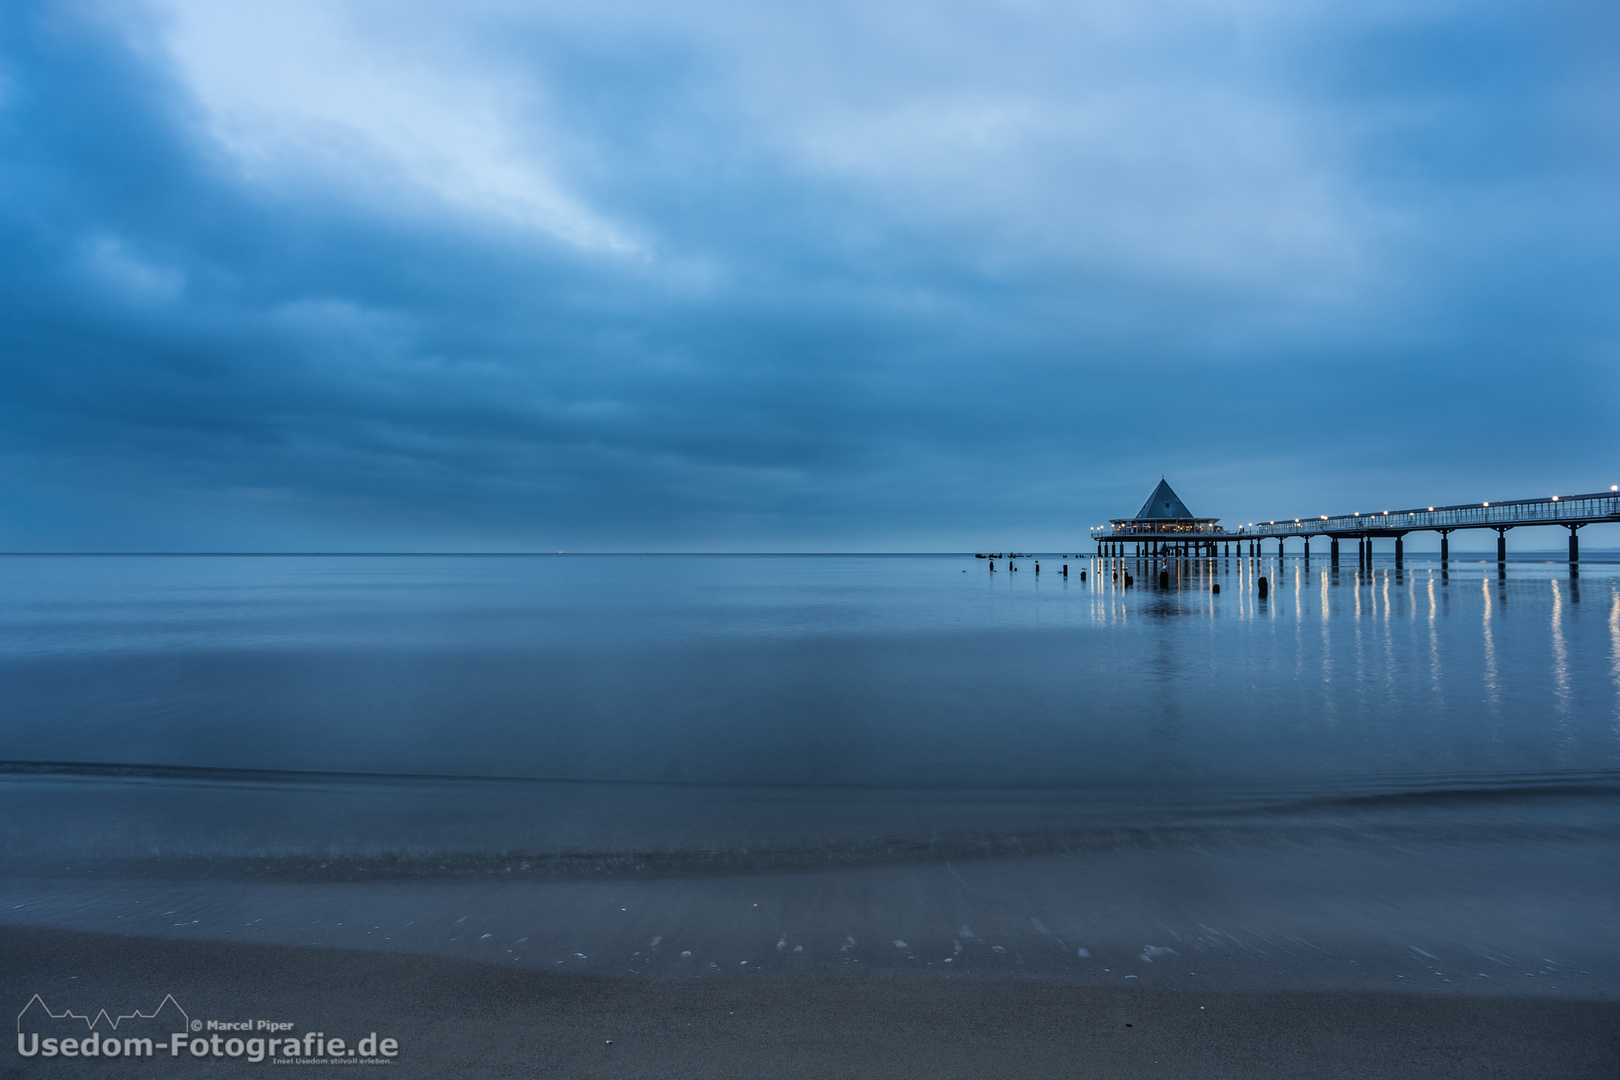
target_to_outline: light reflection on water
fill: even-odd
[[[1615,724],[1614,729],[1616,736],[1620,738],[1620,592],[1616,592],[1611,601],[1609,622],[1611,645],[1611,674],[1615,687],[1615,703],[1614,708]]]

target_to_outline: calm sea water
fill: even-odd
[[[16,921],[126,931],[457,952],[508,963],[662,974],[868,970],[1095,978],[1422,982],[1610,994],[1620,979],[1620,576],[1613,565],[1523,561],[1379,564],[1370,572],[1290,557],[1173,563],[1169,589],[1146,564],[1041,556],[1008,568],[957,556],[569,556],[557,557],[43,557],[0,560],[0,901]]]

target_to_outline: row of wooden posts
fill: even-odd
[[[1257,595],[1263,599],[1269,595],[1269,584],[1266,577],[1262,576],[1256,580]],[[1123,587],[1128,588],[1134,584],[1134,578],[1129,572],[1115,571],[1112,576],[1117,582],[1123,572]],[[1159,587],[1169,588],[1169,570],[1161,569],[1159,573]],[[1068,563],[1063,563],[1060,572],[1065,578],[1069,575]],[[1221,590],[1220,583],[1213,583],[1211,588],[1212,594],[1219,594]],[[992,557],[989,561],[989,571],[996,572],[995,561]],[[1016,571],[1016,565],[1012,560],[1008,560],[1008,571]],[[1080,580],[1087,581],[1087,571],[1081,569],[1079,573]],[[1040,565],[1037,559],[1034,564],[1036,574],[1040,574]]]

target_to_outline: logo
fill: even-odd
[[[295,1024],[291,1021],[259,1019],[202,1020],[192,1017],[170,993],[148,1011],[135,1010],[115,1015],[104,1007],[93,1014],[54,1010],[36,993],[17,1015],[17,1053],[25,1059],[45,1058],[174,1059],[208,1060],[231,1059],[287,1065],[392,1065],[399,1052],[399,1040],[372,1032],[352,1041],[316,1030],[294,1035]]]

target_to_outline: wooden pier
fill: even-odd
[[[1285,553],[1285,540],[1300,537],[1308,557],[1312,537],[1328,537],[1331,558],[1337,561],[1340,540],[1356,539],[1360,559],[1371,559],[1373,538],[1394,538],[1397,562],[1404,556],[1404,535],[1418,530],[1440,533],[1442,560],[1449,557],[1449,533],[1465,529],[1490,529],[1497,532],[1497,561],[1506,561],[1505,533],[1514,527],[1556,525],[1569,529],[1569,561],[1579,559],[1578,529],[1597,522],[1620,523],[1620,484],[1606,492],[1538,498],[1295,518],[1247,524],[1232,531],[1219,526],[1218,519],[1194,518],[1163,480],[1137,518],[1112,520],[1107,528],[1093,529],[1098,555],[1198,557],[1231,554],[1234,543],[1240,556],[1246,542],[1251,555],[1258,554],[1261,541],[1277,539],[1279,556]]]

